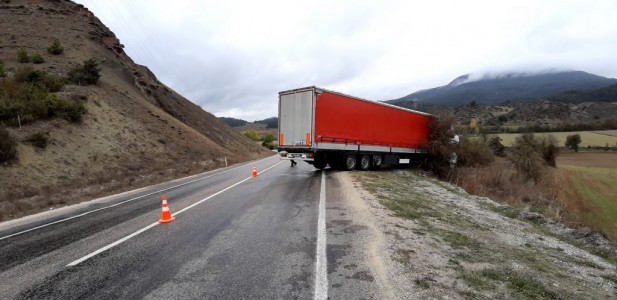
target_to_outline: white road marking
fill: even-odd
[[[326,200],[325,183],[326,181],[325,170],[322,170],[321,186],[320,191],[320,197],[318,211],[317,241],[316,252],[315,284],[314,299],[328,299],[327,259],[326,252],[326,216],[325,204]]]
[[[159,222],[155,222],[123,238],[105,246],[91,253],[68,264],[67,267],[71,267],[77,265],[82,262],[105,251],[110,249],[158,225],[159,225]],[[236,183],[193,204],[178,211],[171,216],[175,216],[174,217],[222,193],[235,187],[249,180],[254,178],[251,176]],[[274,165],[263,170],[259,173],[261,174],[273,168],[282,163],[282,160]]]
[[[80,214],[48,223],[28,229],[15,233],[2,237],[0,237],[0,241],[11,237],[19,235],[46,227],[80,217],[99,211],[111,208],[130,202],[149,196],[166,191],[179,187],[202,180],[218,175],[224,174],[233,170],[267,159],[272,157],[269,157],[253,162],[248,163],[234,168],[200,178],[167,188],[146,194],[104,207],[96,209]]]

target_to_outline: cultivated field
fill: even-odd
[[[611,147],[617,146],[617,130],[607,130],[603,131],[589,131],[567,132],[557,132],[537,133],[534,134],[538,136],[543,135],[551,135],[555,136],[558,140],[562,147],[565,142],[568,135],[580,134],[582,141],[579,147],[596,146],[604,147],[607,143]],[[507,146],[507,147],[511,146],[513,142],[516,137],[521,135],[517,133],[515,134],[497,134],[502,140],[503,145]]]
[[[564,153],[559,156],[557,161],[558,167],[556,174],[556,182],[559,188],[558,197],[567,209],[566,220],[583,225],[602,232],[611,240],[617,241],[617,153]]]

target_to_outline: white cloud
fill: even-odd
[[[254,120],[277,115],[277,93],[282,90],[315,85],[369,99],[382,100],[397,98],[418,90],[445,84],[461,74],[508,71],[530,71],[554,68],[582,70],[608,77],[617,77],[617,61],[613,57],[617,50],[617,20],[613,15],[617,8],[616,1],[537,1],[533,0],[511,1],[310,1],[174,1],[114,0],[108,1],[80,0],[117,34],[130,56],[137,62],[149,66],[161,80],[191,100],[219,116],[239,117]]]

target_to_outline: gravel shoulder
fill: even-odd
[[[349,290],[338,281],[337,277],[358,278],[365,280],[348,280],[347,286],[359,282],[364,298],[387,299],[422,299],[433,298],[466,299],[607,299],[617,297],[617,274],[614,256],[597,256],[588,251],[590,247],[571,237],[572,231],[532,213],[515,210],[508,206],[498,204],[486,198],[469,195],[460,189],[424,176],[413,170],[386,170],[366,172],[332,172],[332,182],[342,193],[328,196],[328,233],[331,297],[337,299],[337,291]],[[594,238],[596,249],[615,254],[615,246]]]

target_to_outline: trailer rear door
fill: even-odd
[[[280,147],[311,147],[312,143],[313,131],[314,93],[313,89],[299,91],[280,95],[279,108],[279,139]]]

